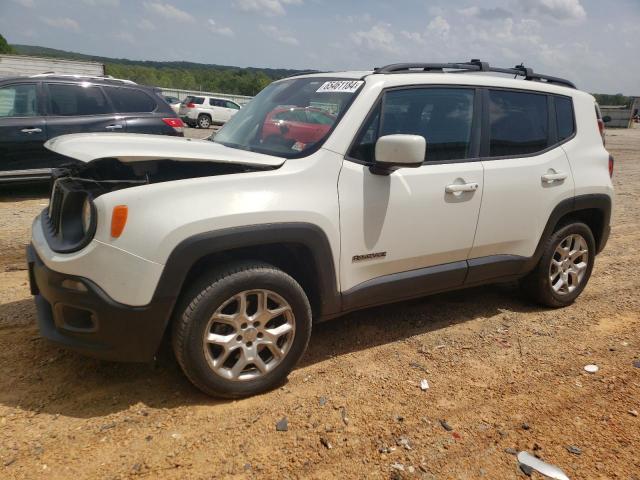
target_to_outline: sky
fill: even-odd
[[[592,92],[640,95],[640,0],[486,0],[482,2],[463,0],[360,0],[0,0],[0,32],[9,42],[43,46],[102,56],[143,60],[183,60],[224,65],[327,70],[361,70],[398,62],[458,62],[478,58],[495,66],[510,67],[523,62],[538,72],[570,79],[580,88]]]

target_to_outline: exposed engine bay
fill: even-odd
[[[133,163],[125,163],[113,158],[97,159],[89,163],[67,163],[54,170],[52,176],[52,191],[54,185],[63,179],[66,184],[75,184],[76,188],[83,189],[89,192],[94,199],[103,194],[116,190],[147,184],[202,177],[224,175],[272,169],[274,167],[224,163],[193,161],[179,161],[167,159],[141,161]]]

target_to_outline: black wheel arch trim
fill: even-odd
[[[566,215],[586,210],[594,209],[602,212],[602,230],[593,232],[597,242],[596,249],[596,253],[601,252],[608,240],[612,207],[612,200],[610,196],[606,194],[585,194],[566,199],[560,202],[554,209],[550,215],[535,251],[532,257],[525,263],[524,268],[528,271],[533,269],[543,254],[544,242],[553,232],[559,221]]]
[[[168,258],[155,291],[152,302],[162,299],[172,298],[175,303],[182,290],[189,271],[198,261],[207,256],[246,247],[257,247],[276,244],[298,244],[308,248],[312,255],[317,275],[317,284],[320,302],[318,312],[322,317],[339,313],[342,308],[332,250],[325,232],[319,227],[313,224],[292,222],[251,225],[201,233],[185,239],[176,246]]]

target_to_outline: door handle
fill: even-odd
[[[108,130],[122,129],[123,127],[122,125],[118,124],[112,124],[114,125],[109,125],[104,128]]]
[[[41,133],[43,129],[39,128],[25,128],[20,131],[23,133],[31,134],[34,133]]]
[[[541,180],[544,182],[549,183],[553,183],[553,182],[565,180],[568,176],[568,174],[564,172],[556,172],[554,173],[547,173],[543,175],[542,174]]]
[[[479,183],[467,183],[463,184],[452,184],[445,186],[445,193],[453,193],[453,194],[461,192],[471,192],[476,191],[479,187]]]

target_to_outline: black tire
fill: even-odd
[[[534,270],[521,280],[520,285],[525,294],[542,305],[554,308],[563,307],[572,304],[585,288],[591,275],[595,258],[596,249],[594,236],[590,228],[584,223],[577,222],[560,226],[546,241],[543,248],[543,254]],[[557,293],[552,287],[549,273],[550,273],[551,262],[557,248],[563,240],[573,234],[581,235],[587,243],[588,256],[586,269],[580,282],[573,291],[562,294]]]
[[[203,276],[188,289],[174,315],[172,340],[175,356],[185,374],[194,385],[208,395],[226,398],[238,398],[254,395],[274,388],[282,384],[306,350],[311,333],[312,317],[310,305],[304,290],[294,279],[284,272],[268,264],[257,262],[239,262]],[[240,292],[257,289],[268,290],[277,294],[288,303],[293,314],[295,325],[295,333],[287,352],[273,369],[254,379],[240,380],[230,380],[215,372],[210,365],[205,352],[204,333],[209,327],[209,321],[216,310]]]
[[[212,120],[210,116],[205,114],[200,114],[197,120],[197,124],[199,128],[208,129],[212,124]]]

